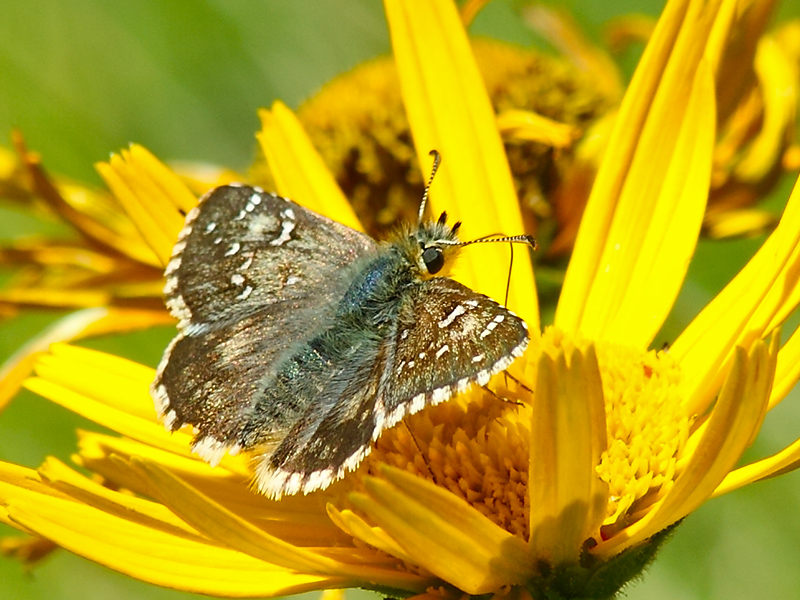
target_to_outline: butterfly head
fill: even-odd
[[[444,211],[437,221],[423,222],[414,230],[408,232],[407,254],[411,262],[416,266],[423,277],[432,276],[440,274],[446,264],[455,254],[462,243],[459,239],[457,233],[462,223],[458,222],[451,226],[446,223],[447,215]]]
[[[534,238],[528,235],[506,236],[499,234],[491,234],[471,241],[463,242],[458,239],[458,231],[461,225],[460,221],[451,226],[447,224],[447,215],[444,211],[436,221],[425,221],[423,217],[427,205],[430,188],[441,161],[440,155],[435,149],[429,153],[435,158],[430,177],[424,191],[419,210],[418,226],[401,234],[399,246],[406,258],[416,269],[420,277],[425,278],[439,274],[448,262],[457,252],[463,246],[484,242],[500,242],[525,243],[535,250],[537,246]]]

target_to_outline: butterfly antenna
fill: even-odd
[[[538,244],[536,240],[533,236],[525,234],[512,236],[505,236],[501,234],[495,233],[494,234],[490,234],[477,239],[458,243],[462,247],[478,243],[490,243],[499,242],[520,243],[529,245],[534,251],[538,250]]]
[[[510,292],[511,274],[513,269],[514,255],[514,250],[513,243],[510,243],[509,246],[510,250],[510,254],[509,267],[507,277],[507,283],[504,301],[504,306],[508,306],[509,292]]]
[[[429,191],[433,180],[441,162],[441,154],[436,150],[434,149],[429,152],[429,155],[433,156],[434,160],[430,176],[424,190],[419,210],[418,222],[422,224],[424,212],[426,207],[429,195]]]
[[[535,252],[538,248],[538,244],[533,236],[525,234],[513,236],[504,236],[503,234],[493,233],[474,240],[463,242],[457,244],[462,247],[478,243],[501,242],[509,242],[511,251],[505,299],[505,305],[508,305],[508,300],[514,256],[513,247],[513,243],[521,243],[529,245]]]

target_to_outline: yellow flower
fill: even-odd
[[[800,187],[792,194],[779,225],[739,275],[690,324],[668,350],[649,350],[681,287],[699,235],[712,174],[716,119],[715,78],[724,42],[742,26],[735,2],[670,1],[623,101],[586,208],[553,324],[542,329],[530,261],[515,259],[508,305],[527,320],[534,335],[528,353],[490,383],[494,394],[478,389],[416,414],[383,435],[358,469],[323,491],[272,501],[249,490],[252,467],[245,456],[228,456],[214,469],[190,454],[191,431],[167,434],[156,420],[147,390],[154,370],[107,354],[61,344],[40,358],[27,388],[120,434],[81,432],[77,462],[98,478],[90,479],[53,458],[36,470],[0,462],[0,521],[139,579],[174,588],[230,597],[283,595],[308,590],[359,586],[398,596],[460,597],[465,594],[541,598],[610,597],[651,559],[668,530],[710,498],[795,468],[800,458],[800,440],[770,458],[735,468],[763,421],[800,378],[800,335],[793,334],[781,347],[780,326],[800,303]],[[523,228],[512,181],[492,110],[454,5],[448,1],[385,0],[402,93],[420,159],[433,147],[445,157],[431,207],[463,221],[466,240],[496,231],[517,232]],[[194,202],[176,183],[179,179],[137,146],[100,170],[160,264],[165,264],[186,212]],[[358,221],[292,114],[280,104],[263,113],[259,139],[280,193],[355,227]],[[505,248],[489,246],[463,255],[456,278],[499,299],[506,293]]]
[[[0,250],[0,264],[17,268],[13,278],[0,289],[0,316],[17,316],[23,308],[80,309],[56,322],[21,348],[0,370],[0,410],[19,392],[19,384],[30,372],[35,352],[43,350],[52,342],[137,330],[172,323],[172,319],[164,310],[162,295],[164,265],[148,246],[147,239],[154,234],[150,231],[143,237],[120,203],[124,199],[65,178],[49,176],[37,155],[27,150],[20,134],[14,132],[16,155],[0,147],[0,195],[53,220],[61,220],[74,230],[75,236],[67,239],[26,238],[4,242]],[[195,200],[192,191],[201,192],[235,178],[232,172],[216,169],[185,168],[180,178],[170,172],[168,193],[177,198]],[[131,151],[157,168],[169,171],[144,149],[136,148]]]

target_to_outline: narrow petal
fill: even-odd
[[[13,522],[83,557],[138,579],[166,587],[222,597],[271,597],[330,587],[340,587],[348,582],[343,578],[297,573],[274,566],[237,551],[164,533],[70,500],[38,495],[18,500],[12,498],[8,504],[8,512]]]
[[[651,258],[666,233],[660,219],[667,209],[657,205],[675,201],[663,188],[676,169],[689,169],[689,165],[674,156],[679,149],[682,153],[691,136],[687,119],[695,121],[710,111],[705,76],[697,74],[703,54],[703,44],[697,42],[707,38],[717,16],[719,2],[704,3],[675,1],[667,4],[624,98],[584,214],[556,314],[556,325],[567,331],[580,331],[589,337],[602,332],[608,315],[614,315],[630,281],[635,261],[644,247],[652,243],[646,254]],[[683,280],[676,278],[692,246],[693,221],[688,227],[691,235],[682,235],[669,280],[661,284],[671,296]],[[687,215],[696,215],[705,199],[699,191],[699,173],[692,171],[693,179],[680,197]],[[707,142],[707,123],[697,133],[696,141]],[[634,280],[636,294],[648,282]],[[705,149],[701,147],[697,160],[704,159]],[[649,333],[653,328],[653,323],[643,323]]]
[[[667,161],[663,180],[651,188],[646,166],[639,169],[635,159],[618,206],[619,212],[609,234],[609,240],[617,240],[613,246],[606,246],[604,263],[608,270],[598,277],[590,293],[589,306],[584,314],[582,332],[593,337],[643,348],[647,347],[661,327],[681,288],[700,232],[710,180],[715,121],[713,81],[710,70],[700,63],[692,91],[671,156],[661,159],[639,154],[643,164],[661,160]],[[624,210],[631,210],[632,222],[623,217]],[[652,211],[640,209],[643,204],[652,206]],[[653,198],[654,202],[642,202],[642,198]]]
[[[0,460],[0,522],[19,529],[18,525],[11,521],[4,504],[11,498],[24,497],[30,494],[43,494],[61,498],[66,497],[62,492],[50,488],[43,483],[38,472],[32,469]]]
[[[47,204],[56,213],[83,235],[106,248],[110,248],[141,263],[153,265],[157,262],[151,250],[140,237],[133,223],[109,194],[64,181],[56,181],[45,171],[37,154],[28,151],[20,133],[15,131],[12,136],[20,161],[24,165],[31,180],[32,188]]]
[[[384,552],[407,562],[413,562],[410,556],[404,552],[397,542],[378,527],[372,527],[357,515],[350,510],[339,510],[329,504],[327,510],[331,518],[343,531]]]
[[[0,370],[0,412],[8,404],[21,387],[23,382],[31,373],[37,360],[38,353],[45,351],[55,342],[71,341],[85,337],[143,329],[173,321],[164,311],[145,311],[108,308],[90,308],[70,314],[54,323],[38,335],[28,341],[5,362]]]
[[[771,410],[784,399],[800,380],[800,329],[796,329],[782,347],[778,355],[775,377],[769,403],[768,410]]]
[[[397,542],[415,563],[469,594],[481,594],[494,591],[506,585],[524,583],[533,573],[524,542],[493,523],[461,499],[423,479],[392,467],[384,466],[381,470],[381,478],[368,478],[364,480],[366,493],[354,493],[350,495],[351,502]]]
[[[295,546],[325,548],[326,552],[333,548],[343,548],[351,551],[351,538],[333,524],[321,508],[317,498],[302,496],[287,497],[280,502],[271,501],[250,490],[250,473],[235,473],[228,469],[210,466],[201,461],[158,450],[126,439],[81,432],[80,455],[75,459],[78,464],[101,476],[115,487],[132,491],[144,497],[157,497],[159,492],[153,481],[142,476],[138,465],[142,459],[156,463],[182,481],[227,510],[257,526],[267,533]],[[368,561],[377,565],[375,553],[370,551]]]
[[[159,498],[184,520],[201,528],[204,533],[231,547],[269,563],[302,572],[316,573],[352,578],[346,588],[358,582],[369,581],[382,586],[400,589],[423,590],[425,585],[417,576],[392,569],[382,569],[364,565],[355,565],[329,559],[319,553],[287,543],[266,533],[207,497],[152,461],[137,461],[140,469],[155,484],[153,489],[158,491]]]
[[[610,556],[639,543],[683,518],[707,500],[740,458],[745,449],[751,444],[760,427],[765,415],[777,358],[778,340],[776,335],[769,346],[762,340],[757,340],[749,354],[741,346],[736,349],[734,366],[730,372],[709,419],[695,431],[686,448],[687,461],[679,467],[680,474],[663,499],[649,511],[647,515],[620,534],[598,545],[592,552],[600,556]]]
[[[787,138],[795,128],[798,97],[798,68],[772,38],[764,37],[759,41],[755,64],[760,89],[763,94],[763,123],[753,141],[746,149],[736,168],[736,175],[745,181],[759,181],[768,176],[774,165],[780,163],[780,157],[787,145]]]
[[[585,540],[596,534],[606,514],[608,487],[598,476],[596,469],[607,446],[603,388],[595,352],[591,347],[585,355],[575,348],[567,355],[562,350],[554,358],[544,352],[539,361],[536,390],[531,417],[531,449],[528,484],[530,499],[530,552],[534,560],[544,560],[553,565],[577,563]]]
[[[53,457],[49,457],[39,469],[39,474],[53,487],[65,493],[68,497],[112,515],[168,533],[197,541],[205,541],[199,532],[182,521],[163,505],[128,494],[109,489],[81,475]]]
[[[56,344],[51,347],[51,353],[39,356],[36,366],[37,377],[29,378],[23,385],[28,389],[86,418],[136,440],[147,446],[164,449],[181,456],[189,456],[191,437],[187,431],[167,432],[157,420],[149,392],[149,386],[155,373],[152,369],[118,357],[87,349],[61,344]],[[243,457],[225,456],[220,466],[237,473],[249,473],[247,459]],[[210,468],[198,459],[193,459],[204,468]]]
[[[41,355],[36,365],[37,376],[28,380],[25,387],[114,430],[131,435],[135,429],[158,424],[148,390],[153,377],[153,370],[124,359],[98,352],[62,344],[53,344],[51,353]],[[85,402],[87,407],[81,406],[81,402]],[[121,422],[129,418],[129,423]],[[119,386],[124,381],[124,387]]]
[[[141,146],[132,145],[130,150],[112,156],[108,163],[97,163],[96,168],[134,223],[145,241],[153,251],[160,265],[166,266],[179,233],[184,225],[184,215],[196,204],[197,199],[177,175]]]
[[[731,364],[730,358],[735,346],[749,344],[753,339],[764,337],[800,302],[800,267],[800,228],[796,227],[800,219],[800,184],[796,184],[778,226],[755,255],[740,272],[690,324],[670,348],[670,354],[681,363],[686,410],[688,414],[702,413],[712,401]]]
[[[279,193],[299,203],[308,208],[355,229],[362,230],[361,225],[349,203],[292,111],[281,102],[275,102],[271,110],[261,110],[259,114],[262,124],[262,128],[257,137],[270,166],[270,170],[276,180]]]
[[[430,165],[428,152],[434,148],[442,154],[442,167],[431,190],[431,207],[435,215],[446,208],[450,216],[465,223],[461,232],[467,240],[494,233],[512,235],[524,232],[517,200],[502,142],[496,127],[494,114],[455,5],[451,0],[433,0],[421,3],[410,0],[385,0],[384,4],[400,80],[401,92],[411,126],[420,165]],[[454,276],[465,284],[501,301],[506,295],[509,257],[505,244],[488,244],[465,252]],[[529,256],[524,250],[515,252],[508,305],[535,330],[539,327],[538,303]]]
[[[128,489],[146,496],[151,494],[149,487],[133,470],[130,463],[136,457],[157,462],[175,474],[206,492],[211,488],[216,493],[225,494],[241,503],[243,498],[251,499],[255,505],[262,498],[244,491],[251,476],[247,461],[236,461],[234,457],[225,457],[217,467],[212,467],[189,452],[189,436],[181,436],[184,443],[177,443],[175,448],[160,448],[130,439],[79,430],[79,454],[74,457],[78,464],[100,475],[120,488]]]
[[[739,468],[729,473],[713,493],[712,498],[723,495],[755,482],[781,475],[800,468],[800,438],[783,450],[769,457]]]
[[[558,122],[533,112],[520,110],[506,110],[497,116],[497,126],[504,139],[509,139],[539,142],[557,149],[569,148],[580,135],[579,129],[571,125]]]

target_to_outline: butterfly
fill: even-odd
[[[504,370],[525,351],[529,340],[526,323],[505,307],[451,279],[437,275],[466,243],[458,239],[459,222],[449,227],[445,213],[435,221],[423,221],[429,181],[416,225],[402,228],[384,243],[258,187],[233,184],[210,190],[189,213],[165,272],[165,303],[178,322],[178,333],[165,352],[151,389],[156,408],[167,429],[174,431],[189,423],[196,430],[192,450],[214,466],[225,455],[245,451],[255,458],[255,488],[270,497],[322,489],[357,467],[381,433],[408,415],[489,381],[491,376]],[[529,235],[501,239],[536,246]]]

